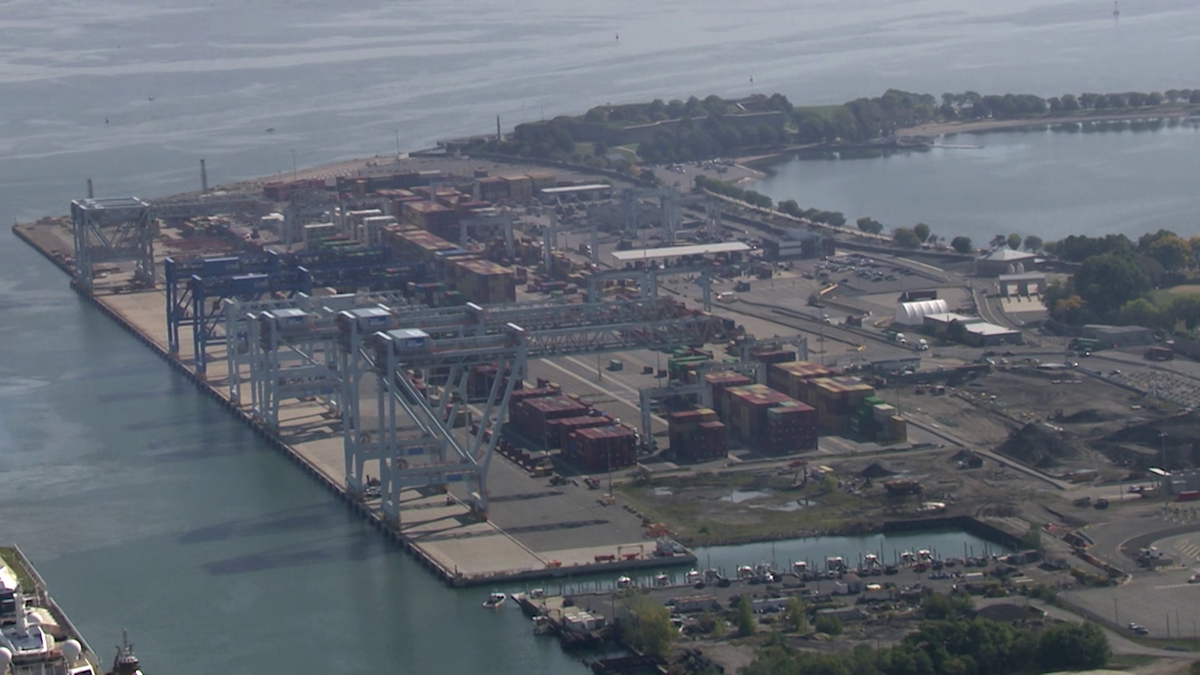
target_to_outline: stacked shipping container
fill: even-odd
[[[831,376],[835,375],[835,371],[818,364],[806,361],[793,361],[773,364],[768,367],[767,374],[767,385],[797,400],[806,401],[805,389],[807,380]]]
[[[725,456],[728,450],[726,428],[718,419],[717,413],[713,410],[701,408],[672,413],[668,416],[669,442],[672,453],[678,460],[697,461]]]
[[[782,454],[802,451],[816,448],[817,438],[816,414],[812,407],[762,385],[743,386],[724,389],[723,399],[728,411],[726,420],[733,432],[745,440],[772,454]],[[783,409],[772,413],[777,408]]]
[[[569,460],[589,472],[600,472],[628,467],[636,463],[637,452],[635,435],[633,431],[621,425],[608,426],[579,429],[569,434],[564,453]]]
[[[548,448],[551,443],[557,443],[558,437],[551,435],[552,428],[548,423],[553,420],[587,415],[590,407],[572,399],[555,395],[551,396],[523,399],[514,404],[510,400],[509,413],[509,422],[535,443]]]
[[[515,278],[512,269],[492,262],[475,259],[460,259],[448,261],[445,270],[447,280],[450,286],[461,293],[466,301],[481,304],[497,304],[515,301]]]
[[[835,378],[818,378],[807,381],[806,394],[806,402],[816,408],[818,423],[821,430],[827,432],[844,433],[850,431],[851,416],[864,399],[874,394],[874,388],[858,379],[851,377],[837,377]]]

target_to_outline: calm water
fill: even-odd
[[[949,135],[938,142],[983,147],[976,149],[947,149],[797,158],[771,167],[772,175],[752,187],[777,199],[795,199],[804,206],[845,212],[851,222],[861,216],[872,216],[889,228],[927,222],[935,233],[950,238],[961,233],[984,245],[997,233],[1036,234],[1046,240],[1058,240],[1072,233],[1136,235],[1165,228],[1190,235],[1200,220],[1200,195],[1193,189],[1196,158],[1200,153],[1200,121],[1176,121],[1151,123],[1091,125],[1071,131],[1045,129]]]
[[[405,149],[430,145],[436,138],[488,130],[499,113],[505,125],[601,103],[752,91],[781,91],[797,102],[835,102],[896,87],[920,91],[1110,91],[1189,86],[1200,12],[1185,0],[1126,7],[1118,24],[1103,1],[869,0],[859,3],[766,1],[736,8],[711,0],[638,3],[626,0],[591,6],[535,0],[385,3],[260,0],[245,2],[10,0],[0,5],[0,205],[11,219],[63,212],[91,176],[100,195],[156,196],[196,187],[198,159],[207,157],[213,182],[290,170],[293,150],[299,165],[394,151],[397,131]],[[66,279],[5,232],[0,237],[0,540],[16,540],[29,552],[86,634],[102,651],[128,625],[151,672],[359,673],[363,671],[544,673],[583,672],[550,642],[528,640],[528,625],[513,612],[486,614],[477,608],[484,591],[449,592],[406,557],[393,552],[306,477],[255,440],[136,342],[66,290]],[[1151,162],[1144,189],[1190,167]],[[1099,176],[1120,174],[1119,163],[1096,151]],[[860,543],[843,543],[830,552],[852,555]],[[921,537],[896,548],[922,547]]]

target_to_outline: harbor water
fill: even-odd
[[[1200,31],[1200,10],[1185,0],[1168,0],[1125,10],[1116,22],[1102,4],[1077,0],[862,2],[766,2],[731,13],[728,3],[672,1],[650,5],[624,0],[593,7],[536,0],[513,2],[231,2],[13,2],[0,20],[0,205],[11,220],[63,213],[93,177],[98,195],[155,197],[199,187],[199,158],[207,158],[211,183],[291,171],[294,167],[431,145],[437,138],[489,131],[500,114],[504,126],[609,102],[779,90],[797,102],[837,102],[894,87],[917,91],[1029,91],[1049,96],[1066,91],[1128,91],[1190,86],[1193,35]],[[0,241],[0,540],[19,542],[49,583],[52,593],[102,655],[126,626],[149,672],[361,673],[366,671],[537,673],[584,672],[551,641],[533,639],[518,611],[482,612],[483,591],[452,591],[377,535],[301,471],[265,446],[148,350],[70,292],[64,276],[5,231]],[[1174,164],[1147,162],[1145,185],[1191,169],[1185,155]],[[1091,160],[1116,173],[1124,160],[1096,148]],[[884,548],[920,548],[921,535],[888,538]],[[830,543],[830,554],[853,556],[866,542]],[[763,551],[732,552],[729,564],[759,562]],[[1061,208],[1086,207],[1087,192],[1063,195]],[[887,204],[869,214],[890,223]],[[940,224],[935,211],[919,219]]]

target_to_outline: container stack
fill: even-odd
[[[775,455],[796,453],[816,448],[818,431],[816,411],[812,407],[763,385],[724,388],[720,401],[727,411],[723,418],[732,432],[751,445],[766,453]]]
[[[730,427],[732,433],[753,444],[757,444],[764,440],[767,422],[767,410],[776,404],[791,400],[787,396],[762,385],[751,385],[744,387],[735,387],[726,389],[727,403],[729,414],[725,421]]]
[[[774,350],[752,351],[751,356],[752,360],[759,361],[769,366],[775,364],[795,361],[797,356],[795,351],[790,349],[772,349]]]
[[[728,402],[727,389],[734,387],[741,387],[753,384],[751,378],[734,371],[718,371],[708,373],[704,376],[705,382],[711,389],[713,405],[720,419],[728,419]]]
[[[728,435],[728,429],[725,424],[719,421],[713,421],[700,423],[694,451],[690,452],[694,459],[705,459],[722,458],[727,455],[729,446]]]
[[[636,463],[637,451],[635,433],[622,425],[609,426],[580,429],[569,434],[564,453],[567,459],[587,472],[601,472],[625,468]]]
[[[489,261],[466,258],[455,258],[446,263],[445,274],[447,281],[452,288],[462,294],[465,301],[483,305],[515,302],[515,277],[512,269]]]
[[[764,450],[772,455],[787,455],[817,449],[818,437],[818,429],[815,409],[799,401],[780,402],[773,407],[767,409],[767,420]]]
[[[858,379],[851,377],[838,377],[836,378],[820,378],[809,380],[806,389],[808,396],[806,402],[816,408],[819,429],[823,432],[832,433],[846,433],[850,431],[852,417],[855,411],[866,398],[874,394],[874,388]]]
[[[724,456],[728,449],[725,427],[718,419],[716,411],[704,408],[675,412],[668,415],[669,446],[675,458],[690,461],[698,461]]]
[[[533,192],[532,181],[528,175],[512,175],[499,177],[507,183],[507,193],[509,198],[520,201],[531,201],[533,198]]]
[[[484,177],[476,181],[478,188],[479,199],[494,202],[508,197],[508,184],[503,178],[497,177]]]
[[[412,224],[443,238],[456,238],[458,234],[458,215],[456,210],[432,201],[409,201],[403,203],[401,215],[404,221]]]
[[[712,353],[697,349],[685,348],[676,351],[668,361],[668,374],[670,380],[682,382],[688,381],[688,373],[703,365],[712,361],[713,357]],[[691,381],[696,381],[694,374]]]
[[[558,442],[557,436],[551,437],[551,431],[558,431],[548,424],[553,420],[587,415],[590,409],[588,406],[570,398],[559,396],[544,397],[523,399],[514,405],[510,403],[510,423],[536,444],[546,447]]]
[[[792,361],[769,365],[767,372],[767,385],[797,400],[805,401],[805,393],[806,381],[818,378],[835,376],[836,372],[821,365],[806,361]]]
[[[315,224],[309,224],[304,226],[302,235],[304,244],[306,248],[316,248],[326,241],[334,238],[338,235],[337,227],[332,223],[319,223]]]
[[[565,448],[570,434],[582,429],[597,427],[610,426],[614,424],[614,420],[606,415],[596,414],[556,419],[549,421],[547,435],[550,439],[547,448]]]

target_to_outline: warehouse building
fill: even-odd
[[[966,344],[979,347],[1007,344],[1023,344],[1023,337],[1018,330],[984,322],[977,322],[963,326],[963,339]]]
[[[929,315],[944,314],[949,313],[949,308],[945,299],[935,299],[931,300],[921,300],[913,302],[903,302],[898,305],[893,320],[894,324],[909,327],[919,327],[924,325],[924,317]]]

